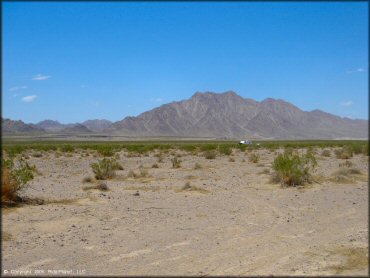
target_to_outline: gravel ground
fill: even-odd
[[[30,154],[29,163],[35,164],[40,173],[21,194],[26,196],[40,198],[50,201],[43,205],[30,205],[2,210],[3,231],[2,254],[3,275],[21,274],[30,275],[219,275],[368,275],[368,156],[357,155],[350,159],[354,167],[360,170],[362,174],[349,177],[350,182],[335,182],[335,172],[344,160],[317,155],[319,166],[314,178],[318,181],[301,188],[285,188],[271,182],[271,167],[275,154],[266,150],[253,151],[260,154],[260,161],[254,164],[248,160],[250,154],[235,150],[231,156],[218,156],[214,159],[206,159],[200,154],[191,155],[180,151],[166,153],[162,163],[158,162],[154,152],[147,156],[133,157],[122,151],[119,160],[125,169],[117,171],[115,179],[106,181],[109,191],[83,190],[82,178],[93,175],[90,164],[100,159],[91,153],[87,157],[82,152],[59,156],[52,152],[44,153],[42,157],[34,157]],[[150,176],[138,178],[126,178],[130,170],[138,172],[140,166],[146,168]],[[173,170],[171,160],[174,155],[180,155],[181,167]],[[194,190],[181,190],[187,181]],[[196,163],[201,165],[200,169],[193,169]],[[155,162],[160,168],[151,168]]]

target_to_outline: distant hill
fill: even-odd
[[[368,120],[354,120],[347,118],[343,118],[318,110],[307,112],[283,100],[269,98],[259,102],[252,99],[245,99],[233,92],[229,91],[221,94],[209,92],[203,93],[197,92],[190,99],[166,104],[135,117],[129,117],[114,123],[107,131],[117,134],[136,136],[189,136],[193,137],[246,138],[297,139],[324,139],[347,138],[368,138]]]
[[[60,123],[60,122],[52,120],[46,120],[39,122],[35,125],[38,126],[40,128],[44,129],[44,130],[53,132],[55,131],[59,131],[67,127],[66,126],[66,125]]]
[[[37,133],[43,133],[46,131],[33,124],[26,124],[22,121],[20,120],[16,121],[8,119],[2,118],[2,133],[5,134],[18,134]]]
[[[71,126],[65,128],[58,133],[73,134],[82,134],[91,133],[92,131],[90,130],[85,126],[81,124],[73,124],[75,125]]]
[[[96,119],[92,120],[88,120],[82,123],[82,125],[83,125],[89,129],[89,130],[97,132],[104,130],[110,127],[112,123],[111,121],[103,119],[102,120]]]

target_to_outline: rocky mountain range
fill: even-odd
[[[107,120],[91,120],[78,124],[63,125],[56,121],[47,120],[34,124],[25,124],[20,121],[16,121],[13,128],[8,119],[3,120],[3,133],[53,132],[66,133],[97,133],[111,135],[119,135],[137,137],[169,136],[174,137],[194,137],[239,138],[294,139],[328,139],[351,138],[368,138],[368,120],[351,119],[339,117],[319,110],[305,111],[283,100],[268,98],[260,102],[248,98],[244,98],[231,91],[219,94],[208,92],[203,93],[197,92],[190,99],[166,104],[141,114],[136,117],[127,117],[122,120],[113,123]]]

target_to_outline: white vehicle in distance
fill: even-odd
[[[249,140],[243,140],[238,143],[240,144],[244,144],[249,145],[253,144],[253,142]],[[258,143],[255,145],[259,146],[261,144]]]
[[[247,140],[243,140],[238,143],[240,144],[245,144],[250,145],[248,144],[253,144],[252,141]]]

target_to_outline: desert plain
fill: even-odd
[[[336,148],[327,148],[330,156],[322,156],[322,148],[314,148],[318,166],[313,174],[313,181],[303,186],[289,187],[272,181],[274,157],[284,149],[274,150],[259,148],[251,150],[233,149],[231,154],[218,154],[212,159],[207,159],[202,152],[189,152],[179,149],[155,150],[141,154],[134,154],[122,149],[115,154],[122,167],[113,178],[101,181],[95,180],[90,164],[103,158],[93,150],[77,150],[67,153],[51,151],[40,152],[36,155],[32,150],[22,154],[29,163],[36,166],[38,174],[22,191],[21,195],[31,199],[43,201],[2,209],[2,275],[117,275],[121,276],[138,275],[194,275],[198,276],[233,275],[251,276],[256,275],[368,275],[368,155],[356,154],[347,159],[338,159],[334,153]],[[103,181],[108,190],[101,190],[98,186]],[[258,161],[250,161],[253,154],[258,155]],[[173,163],[174,157],[180,161],[175,169]],[[341,171],[347,167],[357,171]]]

